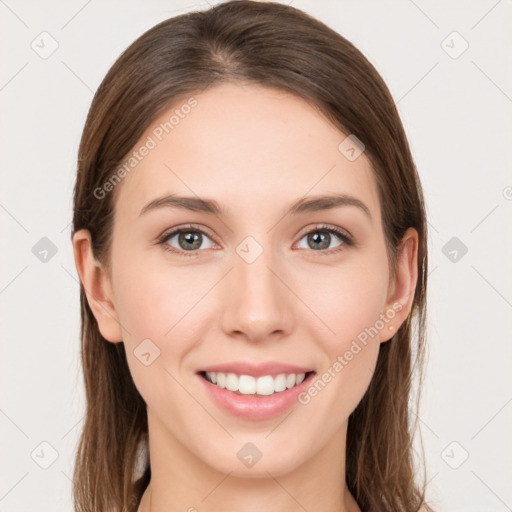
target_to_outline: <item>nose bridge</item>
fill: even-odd
[[[283,335],[289,331],[291,318],[290,303],[286,288],[275,273],[279,274],[280,265],[270,247],[264,247],[252,237],[248,237],[236,247],[233,257],[233,270],[230,274],[223,317],[223,327],[227,333],[232,332],[244,333],[248,339],[255,340],[264,339],[277,331]]]

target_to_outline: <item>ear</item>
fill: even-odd
[[[412,307],[418,275],[417,266],[418,242],[418,232],[413,228],[408,228],[403,237],[397,253],[397,266],[395,275],[390,277],[388,297],[384,314],[389,319],[380,333],[380,342],[386,342],[397,332],[399,328],[406,319]],[[394,317],[392,318],[392,311],[394,311]]]
[[[114,304],[112,287],[109,276],[106,271],[96,259],[93,252],[90,233],[88,230],[82,229],[73,234],[73,249],[76,268],[90,307],[97,321],[100,332],[107,341],[114,342],[118,342],[122,341],[122,332],[117,313]]]

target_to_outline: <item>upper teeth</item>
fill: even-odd
[[[237,375],[233,373],[211,372],[206,372],[207,379],[218,386],[235,392],[238,391],[242,394],[249,394],[270,395],[274,393],[283,391],[301,383],[305,377],[305,373],[295,374],[280,374],[274,377],[270,375],[262,376],[257,378],[247,375]]]

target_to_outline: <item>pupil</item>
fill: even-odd
[[[180,239],[180,243],[183,242],[186,244],[192,245],[194,247],[187,247],[189,248],[196,249],[200,247],[201,243],[199,233],[190,232],[186,232],[181,234]]]
[[[313,244],[318,244],[316,243],[320,242],[320,245],[315,245],[317,246],[312,248],[316,249],[321,248],[319,249],[328,248],[329,246],[329,234],[327,233],[313,233],[315,234],[310,235],[309,239],[315,243]]]

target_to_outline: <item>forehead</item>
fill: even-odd
[[[260,214],[262,209],[277,208],[304,196],[336,192],[354,195],[367,204],[373,215],[378,216],[378,192],[370,163],[364,154],[352,162],[340,151],[339,146],[347,136],[334,126],[312,105],[295,95],[261,86],[226,83],[190,97],[174,105],[156,118],[132,150],[137,151],[145,145],[150,148],[121,182],[116,207],[116,214],[134,218],[148,202],[166,193],[201,196],[215,199],[236,215],[240,209]]]

